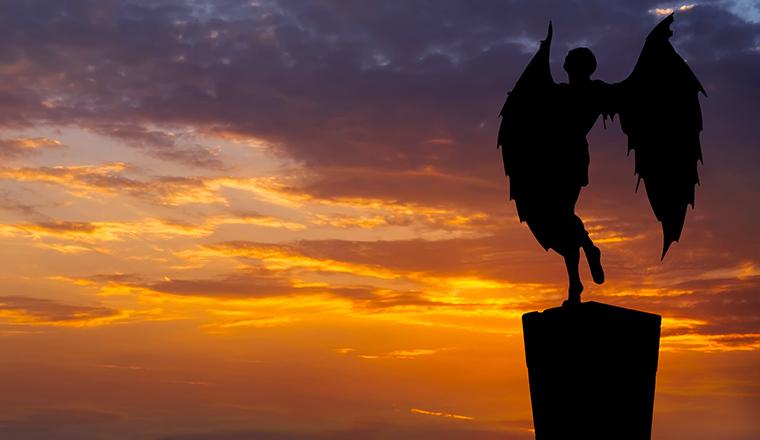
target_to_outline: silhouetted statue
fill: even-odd
[[[590,239],[581,219],[573,212],[581,189],[588,184],[589,151],[586,136],[600,115],[605,119],[619,113],[622,130],[628,135],[629,152],[635,150],[636,172],[645,185],[653,211],[662,225],[664,236],[663,259],[671,243],[680,239],[688,203],[694,206],[694,186],[698,183],[697,162],[702,160],[699,133],[703,128],[697,92],[705,93],[699,81],[668,41],[673,32],[668,28],[674,19],[671,13],[649,35],[632,74],[621,83],[609,84],[589,78],[596,68],[596,60],[589,48],[575,48],[568,53],[563,68],[568,73],[569,83],[554,83],[548,62],[553,26],[549,23],[548,35],[510,93],[500,113],[502,118],[497,147],[501,145],[506,175],[510,177],[510,199],[514,199],[520,221],[525,222],[545,250],[553,249],[564,258],[569,277],[568,304],[579,303],[583,288],[579,273],[580,248],[584,249],[594,282],[600,284],[604,282],[600,251]]]

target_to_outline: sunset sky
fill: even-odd
[[[568,284],[561,256],[545,252],[517,216],[496,144],[501,106],[553,20],[552,66],[555,82],[568,81],[560,65],[569,48],[588,46],[599,60],[594,78],[618,83],[631,72],[649,30],[675,10],[672,43],[704,85],[701,181],[682,236],[661,263],[662,233],[643,191],[635,192],[634,163],[617,119],[590,132],[590,185],[582,191],[576,210],[602,252],[607,283],[595,286],[582,259],[583,298],[660,314],[663,322],[652,439],[757,440],[760,436],[760,7],[754,0],[726,0],[683,3],[649,1],[237,0],[0,1],[0,439],[270,440],[409,439],[527,440],[534,438],[520,320],[523,313],[561,305]],[[556,116],[546,112],[547,131]]]

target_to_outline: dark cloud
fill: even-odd
[[[0,209],[15,212],[27,217],[36,217],[46,218],[48,217],[38,212],[38,207],[18,200],[17,197],[13,196],[7,191],[0,191]]]
[[[71,438],[71,434],[78,436],[84,434],[86,438],[95,438],[86,435],[84,431],[110,425],[121,420],[123,415],[117,413],[86,409],[48,408],[24,414],[20,414],[15,417],[8,417],[0,421],[0,433],[4,438],[25,439],[41,438],[58,439]]]
[[[633,289],[630,295],[607,298],[599,296],[588,296],[592,300],[610,302],[616,305],[648,311],[660,314],[666,318],[684,319],[691,320],[691,324],[663,329],[663,336],[697,334],[716,338],[724,346],[746,347],[755,346],[760,342],[760,298],[757,293],[760,289],[760,277],[756,276],[749,277],[701,279],[682,282],[660,290],[659,295],[647,296],[638,296]]]
[[[55,221],[53,222],[39,222],[34,224],[35,227],[39,229],[55,233],[75,232],[84,233],[91,233],[98,229],[97,225],[87,222],[73,222]]]
[[[276,432],[259,430],[251,431],[219,431],[191,434],[177,435],[157,438],[156,440],[245,440],[251,439],[262,440],[347,440],[351,439],[384,440],[399,439],[420,440],[434,438],[445,440],[452,440],[464,438],[476,440],[528,440],[534,435],[526,430],[522,433],[494,429],[472,428],[461,426],[435,427],[398,425],[377,420],[369,423],[360,423],[349,429],[315,433],[311,432]]]
[[[366,198],[488,212],[491,218],[478,226],[502,228],[502,220],[514,215],[495,142],[500,106],[544,34],[548,18],[555,26],[554,71],[557,82],[565,79],[558,62],[567,48],[578,43],[592,47],[599,61],[597,76],[611,82],[622,80],[632,68],[645,37],[658,18],[648,11],[663,6],[656,2],[592,2],[584,5],[543,2],[518,3],[418,2],[262,2],[258,7],[246,2],[55,2],[29,2],[0,4],[9,24],[0,35],[0,71],[6,75],[0,101],[0,122],[10,126],[42,123],[77,126],[116,138],[155,157],[198,167],[222,169],[222,158],[197,146],[185,131],[172,137],[166,127],[192,127],[199,132],[261,139],[310,167],[313,178],[290,190],[322,199]],[[702,136],[707,166],[701,168],[706,189],[697,188],[697,204],[707,216],[699,233],[719,230],[721,245],[751,254],[743,237],[753,230],[753,214],[739,211],[734,227],[720,227],[717,213],[736,211],[758,198],[754,166],[760,158],[756,148],[760,66],[756,42],[760,26],[723,9],[719,3],[702,3],[676,14],[674,44],[701,79],[711,98],[702,99],[706,129]],[[592,183],[580,199],[601,225],[627,237],[639,235],[640,225],[653,219],[646,206],[615,202],[634,188],[631,158],[624,158],[625,140],[615,121],[608,130],[592,132]],[[144,183],[112,172],[78,171],[68,178],[102,191],[121,191],[162,202],[178,191],[205,191],[203,180],[183,178]],[[74,173],[66,169],[40,169],[50,176]],[[408,225],[410,219],[388,218],[387,224]],[[696,233],[690,212],[685,234]],[[601,151],[602,146],[620,151],[614,156]]]
[[[489,238],[482,241],[466,239],[443,240],[439,241],[411,240],[377,241],[316,240],[304,240],[288,245],[276,245],[241,240],[219,243],[208,247],[225,252],[241,251],[241,261],[250,258],[245,252],[249,252],[258,257],[264,257],[266,253],[273,250],[293,258],[293,264],[299,264],[299,259],[304,257],[311,260],[345,262],[376,269],[387,269],[402,274],[407,272],[453,275],[473,272],[479,258],[489,258],[476,243],[484,243],[494,238]],[[423,256],[437,255],[435,260]],[[488,249],[492,250],[498,245],[494,245]],[[473,265],[465,264],[469,260]],[[251,261],[259,261],[255,258]]]
[[[135,285],[146,287],[158,292],[176,295],[227,298],[258,298],[288,295],[298,293],[317,293],[322,292],[326,289],[308,288],[301,288],[294,286],[289,280],[281,278],[265,269],[253,269],[242,273],[237,273],[215,279],[176,279],[161,281],[155,283]]]
[[[52,167],[32,167],[14,168],[0,167],[0,180],[33,181],[64,186],[67,191],[89,197],[95,193],[112,195],[122,193],[153,203],[170,205],[188,203],[194,200],[204,203],[221,202],[216,192],[208,187],[208,179],[196,177],[158,176],[138,176],[137,170],[132,165],[123,163],[107,163],[102,165],[90,166]]]
[[[69,305],[60,303],[53,300],[18,296],[2,296],[0,300],[0,310],[7,312],[4,316],[10,316],[11,322],[32,324],[39,323],[69,323],[83,322],[96,319],[114,317],[120,315],[119,311],[108,307],[94,306]]]
[[[111,282],[124,284],[125,283],[136,283],[142,281],[143,277],[141,275],[132,273],[133,274],[129,274],[118,273],[114,274],[99,274],[81,278],[82,279],[97,282]]]
[[[460,302],[454,303],[430,300],[423,292],[415,291],[390,291],[385,289],[381,292],[374,288],[358,286],[350,287],[334,287],[318,289],[300,288],[291,288],[286,291],[274,289],[263,289],[259,286],[249,287],[242,285],[235,286],[214,280],[179,280],[173,283],[169,282],[150,286],[153,290],[174,295],[221,299],[243,299],[282,296],[294,297],[298,296],[328,293],[337,297],[351,300],[353,309],[356,313],[366,313],[370,314],[383,313],[397,307],[419,306],[431,310],[438,308],[455,309],[465,311],[471,310],[476,311],[490,307],[486,304],[477,302],[465,303]],[[556,297],[554,302],[538,300],[534,305],[540,308],[548,308],[556,305]],[[261,321],[266,322],[267,318],[263,317]]]
[[[305,182],[295,190],[299,192],[309,194],[318,199],[329,200],[344,198],[354,198],[390,200],[400,203],[417,204],[426,207],[456,207],[462,215],[468,210],[489,211],[500,208],[493,206],[494,200],[498,200],[508,193],[506,178],[500,182],[474,176],[459,176],[455,174],[447,174],[433,168],[425,168],[414,170],[387,170],[371,168],[318,168],[319,178]]]
[[[754,334],[755,340],[760,340],[760,295],[760,276],[750,276],[741,278],[725,279],[717,279],[683,283],[675,288],[691,288],[695,292],[681,305],[677,300],[673,302],[671,311],[680,314],[686,314],[690,317],[707,322],[699,331],[703,334]]]
[[[225,169],[224,165],[215,152],[204,148],[192,142],[192,137],[185,133],[176,134],[159,130],[151,129],[132,124],[126,124],[110,125],[104,124],[92,128],[96,133],[120,140],[131,146],[141,149],[150,155],[159,159],[175,162],[194,167],[214,169]]]
[[[0,61],[9,70],[3,122],[12,125],[41,121],[90,127],[97,132],[128,137],[160,157],[203,166],[219,165],[200,150],[183,150],[145,126],[152,124],[186,125],[253,136],[276,143],[288,154],[309,164],[414,169],[429,165],[472,175],[492,167],[495,153],[485,146],[494,145],[498,108],[530,56],[531,46],[543,37],[547,20],[555,20],[555,59],[574,42],[592,46],[600,61],[599,74],[609,81],[623,80],[635,61],[646,34],[658,19],[648,11],[659,5],[655,2],[592,2],[583,6],[545,2],[516,3],[420,2],[372,2],[316,1],[291,3],[263,2],[257,6],[244,2],[60,2],[29,2],[1,6],[10,26],[3,31]],[[759,25],[743,20],[715,5],[700,5],[677,13],[675,41],[706,85],[733,83],[733,89],[756,89],[757,63],[747,59],[739,67],[747,76],[740,81],[729,65],[736,56],[752,56]],[[758,107],[752,101],[718,116],[727,121]],[[733,103],[744,94],[732,92],[725,99]]]
[[[174,435],[156,438],[156,440],[247,440],[251,439],[264,440],[323,440],[324,436],[302,433],[289,433],[258,431],[217,431],[203,433]]]
[[[119,175],[120,172],[129,168],[129,166],[121,163],[114,163],[101,166],[59,167],[45,167],[33,168],[29,167],[19,168],[0,168],[0,178],[24,181],[37,181],[61,183],[68,184],[72,186],[87,187],[95,191],[125,191],[133,193],[138,193],[146,189],[146,183],[130,179]]]
[[[334,286],[301,286],[288,277],[265,269],[248,269],[213,279],[173,279],[150,283],[137,283],[128,279],[119,281],[133,287],[145,287],[157,292],[175,295],[225,299],[244,298],[264,298],[268,297],[313,295],[326,293],[353,301],[356,307],[368,310],[414,305],[425,306],[447,306],[451,304],[432,301],[425,298],[422,292],[406,291],[398,291],[390,292],[386,290],[379,292],[376,287],[360,285]],[[114,279],[108,276],[109,281]]]

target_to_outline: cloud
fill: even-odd
[[[263,431],[214,431],[214,432],[174,435],[163,437],[156,440],[245,440],[253,438],[260,440],[321,440],[325,438],[320,435],[300,433],[290,433]]]
[[[46,325],[80,327],[86,327],[104,325],[118,319],[123,319],[129,317],[127,312],[101,306],[83,306],[63,304],[49,299],[42,299],[19,296],[2,296],[0,300],[0,316],[11,324],[22,325]]]
[[[265,140],[308,166],[342,166],[390,169],[417,169],[431,165],[442,170],[472,175],[491,169],[493,155],[481,146],[494,144],[498,107],[529,57],[510,41],[516,39],[541,40],[547,19],[555,19],[557,48],[583,38],[593,42],[606,74],[622,80],[654,23],[641,15],[657,5],[652,2],[634,2],[621,6],[598,5],[593,18],[568,5],[552,5],[552,17],[525,21],[524,17],[546,16],[542,2],[520,7],[506,3],[470,6],[452,1],[428,5],[359,4],[348,7],[326,2],[298,4],[267,3],[256,7],[231,2],[220,5],[201,2],[156,9],[137,1],[106,6],[93,3],[76,7],[65,2],[55,8],[26,3],[22,6],[4,6],[11,27],[26,30],[15,39],[4,39],[4,67],[13,73],[5,101],[26,116],[5,117],[5,124],[28,124],[35,120],[58,124],[75,124],[121,139],[154,156],[198,166],[221,167],[214,155],[197,148],[181,149],[173,137],[156,126],[192,126],[206,133],[231,133]],[[738,38],[700,39],[700,45],[684,42],[690,61],[701,67],[715,51],[737,53],[747,48],[757,30],[752,22],[734,27],[733,14],[713,5],[698,5],[678,13],[676,35],[698,37],[708,16],[715,36],[733,34]],[[703,82],[721,82],[719,70],[704,73]],[[53,36],[56,51],[38,43]],[[737,109],[722,117],[729,120]]]
[[[175,133],[152,129],[132,124],[121,124],[107,125],[94,126],[91,130],[99,134],[123,141],[127,145],[140,149],[149,155],[162,160],[183,164],[193,167],[222,170],[226,168],[218,156],[218,151],[207,149],[193,142],[193,135],[189,133]]]
[[[55,234],[78,233],[85,234],[91,234],[99,227],[94,224],[87,222],[66,222],[59,221],[55,222],[39,222],[30,227],[32,228],[41,231],[49,232]]]
[[[252,266],[263,264],[282,290],[267,290],[245,281],[211,287],[214,282],[184,282],[160,283],[150,287],[169,293],[184,292],[203,296],[202,290],[231,294],[252,295],[253,291],[281,295],[287,292],[300,295],[328,292],[352,300],[354,313],[370,313],[374,310],[381,311],[391,319],[421,323],[418,311],[426,309],[441,317],[517,316],[532,309],[551,306],[553,298],[562,295],[561,273],[556,273],[558,286],[530,284],[526,281],[514,282],[521,269],[511,264],[495,267],[486,264],[501,245],[491,237],[477,240],[452,240],[444,242],[406,241],[360,243],[336,240],[303,241],[291,246],[246,242],[225,242],[205,248],[206,258],[233,257]],[[589,299],[611,301],[618,305],[660,313],[667,317],[663,335],[674,344],[681,338],[681,345],[697,350],[740,350],[755,347],[760,328],[758,304],[755,297],[757,275],[746,269],[736,271],[732,278],[711,278],[705,271],[703,280],[694,280],[691,275],[662,269],[663,280],[672,279],[670,286],[662,287],[662,282],[635,283],[622,276],[591,292]],[[296,289],[281,281],[298,277],[326,276],[331,273],[352,275],[344,280],[325,278],[329,283]],[[336,288],[343,283],[347,288],[357,284],[365,276],[364,284],[379,286],[357,295]],[[418,286],[419,292],[380,287],[385,281],[403,281],[410,286]],[[468,276],[472,268],[480,268],[479,276]],[[440,255],[440,260],[433,261],[421,255]],[[446,321],[437,321],[437,325],[446,325]],[[445,254],[451,257],[449,261],[441,257]],[[243,286],[254,286],[247,292]],[[472,242],[482,241],[479,247]]]
[[[682,11],[687,11],[691,9],[696,5],[691,4],[689,5],[685,5],[675,8],[657,8],[647,11],[659,17],[664,17],[674,13],[675,10]]]
[[[149,186],[145,183],[127,178],[119,174],[129,169],[129,165],[122,163],[110,163],[96,166],[47,167],[31,168],[27,167],[21,168],[0,168],[0,179],[8,179],[22,182],[37,181],[67,186],[68,191],[80,197],[89,198],[93,194],[113,195],[120,191],[124,191],[133,194],[140,194],[145,193]]]
[[[732,278],[714,278],[687,280],[649,295],[637,293],[635,289],[630,290],[628,296],[616,296],[613,304],[661,314],[663,316],[662,339],[662,350],[691,350],[709,352],[755,350],[760,348],[760,303],[756,294],[760,281],[758,275],[740,276]]]
[[[17,213],[25,217],[38,217],[47,218],[43,215],[38,211],[36,206],[18,200],[18,198],[5,191],[0,191],[0,209]]]
[[[219,191],[224,188],[234,188],[247,191],[265,200],[286,205],[297,205],[310,196],[294,194],[290,187],[274,178],[189,177],[173,176],[140,176],[132,165],[123,163],[108,163],[99,165],[12,168],[0,167],[0,178],[20,182],[42,182],[63,187],[65,191],[78,197],[88,199],[96,196],[111,197],[124,194],[153,203],[172,206],[190,204],[228,205],[228,201]]]
[[[418,356],[429,355],[434,354],[441,350],[429,349],[413,349],[409,350],[395,350],[390,352],[386,354],[374,355],[357,355],[360,357],[366,359],[379,359],[383,358],[398,359],[410,359],[414,358]]]
[[[53,276],[48,278],[52,279],[71,282],[80,285],[87,285],[106,284],[110,285],[119,284],[125,285],[129,283],[138,283],[144,280],[140,274],[130,274],[116,273],[114,274],[99,274],[90,276],[82,277]]]
[[[63,148],[63,145],[58,141],[52,139],[42,138],[17,138],[15,139],[0,139],[0,159],[7,161],[30,155],[37,153],[42,149],[50,149]]]
[[[155,9],[138,2],[107,6],[89,4],[77,8],[67,4],[26,15],[33,2],[8,10],[11,24],[27,30],[18,38],[6,41],[5,65],[23,87],[8,87],[7,94],[35,94],[45,105],[21,113],[40,122],[78,126],[119,139],[153,156],[214,168],[224,158],[196,149],[189,132],[258,140],[310,170],[310,179],[293,186],[273,179],[169,178],[152,182],[102,175],[86,190],[149,197],[162,204],[225,203],[221,188],[238,188],[282,205],[298,206],[309,201],[381,200],[387,206],[459,210],[469,220],[458,224],[446,218],[412,220],[393,211],[313,216],[316,223],[344,228],[381,227],[431,220],[439,229],[494,229],[515,212],[505,200],[501,211],[493,211],[508,189],[494,145],[498,107],[530,57],[509,41],[515,38],[537,41],[543,37],[545,21],[524,19],[546,15],[541,2],[518,8],[510,4],[466,6],[455,1],[426,6],[361,3],[344,9],[331,3],[243,5],[195,3]],[[757,24],[736,21],[735,15],[719,6],[699,4],[676,15],[676,48],[685,55],[712,97],[703,103],[707,125],[703,137],[708,165],[716,144],[738,149],[760,136],[745,120],[760,99],[752,99],[758,69],[757,56],[747,51],[756,46]],[[600,62],[600,75],[612,82],[625,77],[635,61],[645,37],[656,21],[645,12],[661,5],[651,2],[635,2],[620,6],[598,5],[593,18],[565,5],[552,5],[556,31],[556,50],[582,37],[591,42]],[[38,44],[42,30],[55,37],[59,53],[52,54]],[[612,127],[608,136],[623,152],[626,139]],[[593,166],[608,167],[612,159],[592,151]],[[612,211],[598,201],[592,204],[603,218]],[[77,194],[86,195],[82,176]],[[189,150],[177,143],[186,138]],[[621,215],[613,218],[620,230]]]
[[[112,241],[121,241],[129,238],[138,239],[150,236],[155,238],[168,239],[179,237],[201,237],[213,235],[216,229],[223,225],[251,225],[272,228],[283,228],[289,230],[296,230],[305,229],[304,225],[273,217],[247,215],[240,217],[223,216],[210,216],[201,223],[194,224],[171,219],[145,219],[141,221],[127,222],[83,222],[49,221],[12,225],[0,225],[0,235],[25,235],[37,240],[41,238],[46,238],[93,243],[100,243]]]
[[[22,414],[15,414],[0,421],[0,434],[9,438],[32,438],[43,434],[46,438],[62,439],[74,432],[83,428],[107,426],[119,422],[123,417],[120,413],[82,408],[45,408],[28,411]]]
[[[514,283],[482,274],[475,275],[467,266],[448,268],[445,261],[433,261],[423,255],[435,255],[434,248],[451,252],[452,243],[467,245],[472,242],[465,240],[450,240],[438,243],[419,240],[379,242],[355,242],[339,240],[303,240],[294,245],[275,245],[240,240],[219,243],[205,247],[201,250],[183,253],[186,258],[234,258],[252,265],[262,265],[272,272],[305,272],[347,274],[357,277],[366,277],[375,281],[407,281],[446,290],[487,289],[532,289],[539,285],[525,285],[521,287]],[[450,263],[461,261],[462,256],[454,254]]]
[[[248,271],[230,274],[225,277],[221,277],[214,279],[178,279],[164,280],[148,284],[139,284],[135,286],[148,288],[153,291],[173,295],[212,298],[263,298],[277,296],[284,296],[299,292],[304,294],[313,293],[321,293],[325,291],[325,287],[315,286],[308,286],[300,287],[296,286],[286,278],[282,278],[267,270],[259,269],[246,270]]]
[[[409,170],[384,170],[363,167],[349,168],[326,167],[314,169],[319,173],[319,178],[306,181],[301,184],[301,191],[324,203],[330,203],[391,209],[393,214],[401,214],[400,210],[406,210],[410,215],[418,211],[420,215],[431,214],[452,214],[455,209],[460,215],[485,217],[484,212],[494,211],[493,200],[501,196],[506,190],[506,181],[493,181],[477,176],[463,176],[453,172],[444,172],[431,167]]]
[[[361,423],[357,422],[353,427],[310,433],[279,431],[216,431],[161,437],[156,440],[239,440],[255,438],[257,440],[346,440],[359,438],[370,440],[379,440],[391,438],[402,438],[412,440],[422,440],[432,438],[437,438],[443,440],[452,440],[464,438],[475,440],[527,440],[535,436],[527,430],[520,432],[509,431],[502,429],[495,429],[459,426],[430,426],[409,424],[403,425],[377,420],[367,422]],[[441,418],[455,424],[463,421],[448,417]]]
[[[457,419],[468,420],[472,420],[475,418],[466,416],[437,412],[432,412],[419,409],[415,408],[411,408],[411,412],[421,414],[437,416],[452,418]]]

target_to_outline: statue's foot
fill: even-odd
[[[582,283],[578,282],[571,282],[568,291],[568,299],[563,302],[563,306],[571,306],[580,305],[581,303],[580,299],[582,291],[584,290]]]
[[[590,246],[584,250],[589,266],[592,276],[593,280],[596,284],[600,284],[604,283],[605,279],[604,272],[601,263],[601,253],[600,249],[595,246]]]

